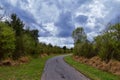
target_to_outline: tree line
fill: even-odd
[[[28,28],[29,29],[24,29],[25,25],[24,24],[16,14],[12,14],[9,21],[7,20],[4,22],[0,21],[0,60],[7,58],[11,58],[16,60],[17,59],[23,56],[25,56],[29,55],[35,57],[39,56],[39,55],[44,53],[47,54],[53,54],[57,53],[56,54],[69,52],[70,50],[65,47],[62,48],[57,46],[52,46],[50,43],[49,45],[42,43],[40,43],[38,39],[39,35],[38,34],[38,30],[31,30]]]
[[[117,23],[113,25],[109,25],[100,35],[96,36],[92,42],[87,39],[87,37],[86,33],[85,33],[83,28],[81,27],[78,28],[73,31],[72,36],[74,40],[75,44],[74,42],[74,55],[80,56],[84,57],[89,58],[96,56],[98,56],[104,61],[107,63],[108,62],[112,59],[119,60],[120,62],[120,23]]]

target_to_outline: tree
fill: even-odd
[[[35,41],[31,35],[26,33],[24,33],[23,38],[24,46],[23,44],[24,52],[25,54],[23,55],[33,54],[35,50],[35,48],[37,48],[35,45]]]
[[[74,54],[77,55],[82,56],[82,54],[80,53],[82,53],[81,49],[82,50],[83,43],[85,43],[87,38],[86,39],[86,35],[82,27],[79,27],[73,31],[72,36],[74,40]]]
[[[66,53],[67,48],[65,47],[67,46],[63,46],[64,53]]]
[[[109,34],[110,36],[110,38],[109,38],[111,45],[112,43],[113,50],[112,54],[112,58],[119,60],[120,60],[120,23],[116,23],[116,24],[109,26],[108,30],[107,30],[106,34]]]
[[[79,42],[82,43],[80,42],[85,42],[87,39],[87,37],[85,33],[83,28],[81,27],[79,27],[73,31],[72,36],[74,40],[75,43]]]
[[[7,22],[9,26],[14,29],[15,33],[16,43],[15,41],[16,46],[15,53],[14,51],[13,58],[16,59],[20,57],[20,56],[24,55],[24,51],[23,44],[24,46],[23,41],[23,34],[24,28],[23,30],[24,25],[22,21],[18,18],[16,14],[12,14],[11,17],[11,21],[7,21],[6,24]]]
[[[40,31],[36,30],[32,30],[30,31],[31,37],[32,35],[34,39],[37,43],[38,41],[38,36],[39,38],[38,32]]]
[[[85,33],[83,28],[77,28],[77,29],[73,31],[73,38],[75,42],[74,46],[74,50],[72,51],[74,51],[74,55],[81,56],[88,58],[90,58],[96,55],[94,52],[93,45],[93,43],[89,42],[87,39],[87,37]]]
[[[16,14],[12,14],[11,17],[11,21],[9,23],[10,26],[15,30],[16,34],[16,36],[21,36],[23,32],[23,29],[24,25],[22,21],[18,18]]]
[[[100,55],[101,59],[107,62],[108,62],[112,59],[115,59],[120,60],[120,25],[118,24],[114,24],[116,25],[111,25],[100,35],[95,38],[95,43],[97,50],[98,53],[99,51],[99,57]]]
[[[13,51],[14,53],[15,47],[15,33],[12,28],[11,28],[7,25],[4,23],[0,23],[0,59],[7,57],[13,56],[12,55]]]

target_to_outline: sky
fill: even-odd
[[[39,31],[39,41],[42,42],[49,44],[60,46],[65,46],[69,47],[69,48],[74,46],[74,42],[71,36],[73,31],[74,30],[78,27],[83,27],[86,33],[89,40],[93,40],[93,38],[102,32],[106,27],[108,23],[115,23],[120,15],[120,0],[0,0],[0,6],[3,7],[6,12],[7,16],[8,16],[12,13],[16,13],[25,24],[31,28],[29,29],[38,29]],[[2,13],[1,11],[0,13]]]

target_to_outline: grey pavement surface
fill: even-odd
[[[65,62],[63,58],[64,58],[65,55],[61,55],[63,56],[52,57],[54,58],[49,59],[46,63],[43,74],[41,80],[91,80],[89,79],[79,72]]]

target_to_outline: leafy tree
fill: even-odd
[[[112,58],[119,60],[120,60],[120,23],[117,23],[117,24],[110,26],[109,27],[106,33],[107,34],[111,35],[110,36],[110,38],[109,38],[111,45],[112,43],[112,49],[113,47],[112,52]]]
[[[81,51],[82,52],[82,56],[87,57],[85,58],[90,58],[96,55],[94,52],[92,42],[91,44],[88,40],[87,42],[83,43]]]
[[[33,54],[35,49],[36,48],[34,39],[30,36],[32,35],[26,33],[26,34],[23,35],[23,39],[24,45],[23,44],[24,49],[24,53],[26,53],[23,55]]]
[[[11,17],[11,21],[9,22],[10,21],[7,22],[8,24],[9,25],[14,29],[16,38],[16,42],[15,45],[16,43],[16,48],[14,54],[13,53],[13,58],[16,59],[23,55],[24,55],[24,51],[23,44],[24,46],[23,41],[23,32],[24,30],[23,29],[24,25],[22,21],[18,18],[16,14],[12,14]]]
[[[85,42],[87,39],[87,37],[85,33],[83,28],[81,27],[79,27],[73,31],[72,36],[74,40],[75,43],[79,42],[82,43],[80,42]]]
[[[86,35],[82,27],[79,27],[73,31],[72,36],[74,40],[75,45],[74,43],[75,47],[74,48],[74,54],[77,55],[81,56],[83,55],[79,53],[83,53],[81,52],[82,48],[82,44],[83,46],[82,42],[83,44],[86,40]]]
[[[30,33],[32,37],[33,37],[36,42],[38,42],[38,36],[39,38],[38,32],[40,31],[36,30],[31,30]]]
[[[8,20],[8,24],[15,30],[16,36],[21,36],[23,32],[23,29],[24,25],[22,21],[21,21],[19,17],[18,18],[16,14],[12,14],[11,17],[11,21],[9,22]]]
[[[7,25],[4,23],[0,23],[0,59],[7,57],[13,56],[12,55],[13,51],[14,53],[15,47],[15,33],[12,28],[11,28]]]
[[[103,60],[107,62],[111,61],[109,60],[111,59],[115,59],[120,60],[120,53],[119,55],[120,51],[120,43],[119,38],[120,40],[120,33],[119,35],[120,31],[120,25],[118,24],[114,24],[116,25],[109,26],[109,28],[105,30],[102,34],[96,37],[95,39],[97,50],[99,53],[99,55],[102,59]]]
[[[74,55],[82,56],[81,52],[82,53],[81,51],[82,47],[81,43],[78,43],[74,45],[74,47],[73,51]]]
[[[93,48],[93,43],[92,43],[87,40],[87,37],[83,29],[84,28],[77,28],[77,29],[73,31],[73,38],[75,42],[74,47],[74,54],[80,56],[87,57],[85,58],[90,58],[96,55]]]

